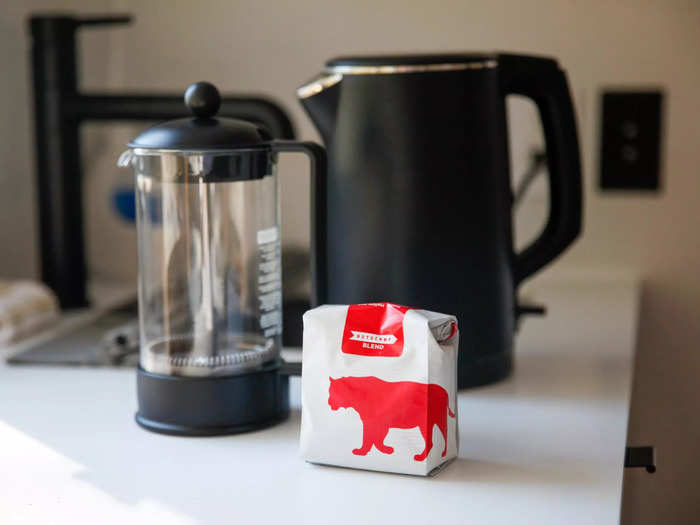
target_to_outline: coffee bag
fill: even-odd
[[[457,354],[459,334],[456,317],[448,315],[386,303],[350,305],[326,305],[308,311],[304,316],[302,390],[302,417],[300,443],[302,455],[308,462],[406,474],[429,475],[458,454],[457,396]]]

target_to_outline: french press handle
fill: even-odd
[[[327,283],[327,252],[326,248],[327,244],[327,157],[325,148],[317,143],[280,140],[276,140],[272,142],[273,152],[299,152],[308,155],[310,162],[311,189],[310,252],[311,298],[311,306],[315,307],[326,303]]]
[[[539,111],[544,132],[549,176],[549,216],[541,235],[514,257],[514,280],[515,286],[560,255],[580,233],[582,217],[582,190],[579,148],[573,107],[565,74],[553,59],[512,55],[499,55],[498,60],[502,96],[516,94],[531,98],[535,103]]]

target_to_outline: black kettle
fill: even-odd
[[[297,90],[299,98],[321,134],[329,153],[329,169],[325,197],[317,195],[317,205],[327,207],[326,254],[315,254],[325,260],[325,282],[315,284],[325,295],[320,302],[345,304],[388,301],[457,315],[461,333],[458,376],[460,388],[494,382],[508,375],[512,368],[513,335],[518,311],[516,293],[519,284],[561,254],[580,233],[582,209],[580,162],[575,117],[565,74],[554,59],[503,54],[454,54],[441,55],[338,58],[327,62],[322,74]],[[545,135],[550,189],[550,211],[544,230],[534,242],[520,253],[514,253],[512,238],[512,194],[510,182],[505,97],[512,93],[532,98],[539,109]]]

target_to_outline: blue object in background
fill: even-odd
[[[136,212],[135,193],[133,187],[123,188],[114,189],[112,196],[112,201],[113,205],[116,210],[118,215],[124,220],[131,223],[135,223],[136,219]],[[156,194],[149,197],[151,201],[148,207],[151,214],[150,220],[154,223],[158,224],[162,223],[161,200]]]
[[[113,204],[119,216],[123,219],[129,222],[135,222],[136,218],[135,195],[133,188],[122,188],[114,191],[112,198]]]

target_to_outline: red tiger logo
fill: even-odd
[[[450,409],[447,391],[439,385],[405,381],[389,382],[371,377],[344,377],[336,379],[330,378],[329,398],[328,403],[331,409],[352,408],[359,414],[363,424],[363,442],[361,447],[351,451],[356,455],[366,455],[374,445],[381,453],[392,454],[395,449],[384,444],[384,440],[390,428],[409,429],[418,426],[425,442],[425,448],[423,452],[414,456],[415,461],[424,461],[432,449],[432,430],[436,424],[444,437],[445,445],[442,456],[446,456],[447,446],[447,414],[454,419],[455,415]]]

